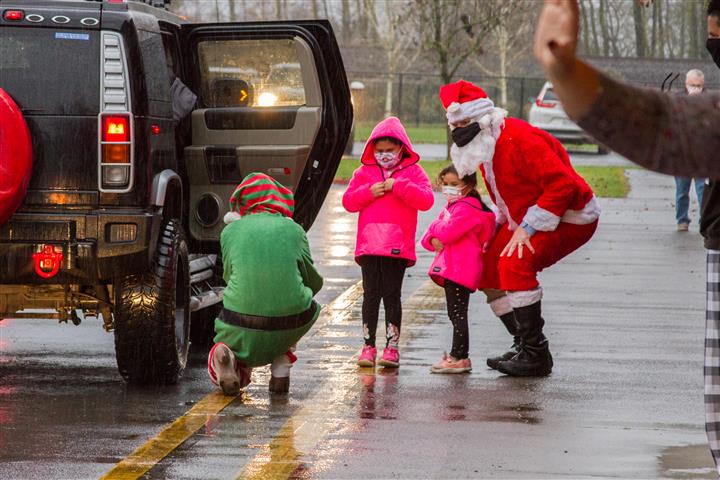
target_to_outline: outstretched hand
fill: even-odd
[[[501,253],[500,257],[506,256],[511,258],[517,249],[518,254],[518,258],[523,259],[523,250],[526,246],[530,252],[534,254],[535,250],[530,241],[530,236],[523,228],[518,226],[514,232],[512,237]]]
[[[535,37],[534,54],[548,74],[559,74],[572,68],[575,62],[579,31],[579,8],[577,0],[545,0],[536,31]]]

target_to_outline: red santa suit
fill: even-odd
[[[488,162],[479,165],[487,188],[497,209],[496,217],[499,223],[508,225],[499,231],[485,257],[485,273],[482,283],[483,287],[514,291],[532,290],[538,287],[537,273],[557,262],[589,241],[597,228],[600,207],[589,185],[572,168],[567,152],[555,138],[521,120],[507,118],[497,142],[494,155]],[[501,252],[510,240],[515,229],[524,222],[537,231],[530,239],[536,253],[526,253],[521,260],[518,255],[500,257]]]

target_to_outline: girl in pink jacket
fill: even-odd
[[[438,252],[429,270],[430,277],[445,290],[448,314],[453,326],[453,340],[450,355],[444,353],[442,359],[430,369],[434,373],[459,373],[470,372],[472,368],[468,353],[469,348],[468,307],[470,294],[477,290],[482,274],[482,257],[485,246],[493,237],[496,223],[495,216],[482,201],[477,189],[477,178],[475,173],[460,179],[454,167],[450,165],[440,173],[438,178],[443,187],[443,191],[448,201],[447,206],[430,226],[422,239],[422,246],[428,250]]]
[[[366,144],[361,159],[361,165],[354,173],[343,198],[343,206],[349,212],[359,212],[358,229],[355,256],[356,262],[361,266],[364,292],[362,314],[365,345],[358,360],[358,365],[369,367],[375,366],[377,352],[375,344],[380,302],[384,304],[386,325],[386,346],[379,364],[385,367],[399,367],[398,345],[402,318],[401,291],[405,269],[416,263],[415,244],[418,210],[427,211],[433,206],[434,197],[430,181],[423,169],[418,165],[419,159],[399,119],[390,116],[376,126]]]

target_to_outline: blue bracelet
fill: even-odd
[[[537,231],[536,229],[531,226],[526,222],[523,221],[520,226],[522,228],[527,232],[529,236],[533,236]]]

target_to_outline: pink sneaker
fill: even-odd
[[[386,347],[383,352],[382,359],[377,363],[383,367],[398,368],[400,359],[398,349],[391,347]]]
[[[374,367],[376,362],[377,350],[376,348],[368,345],[365,345],[362,350],[358,360],[357,365],[361,367]]]
[[[442,359],[437,363],[431,367],[431,372],[435,373],[454,374],[471,372],[472,368],[470,359],[456,359],[444,352]]]

